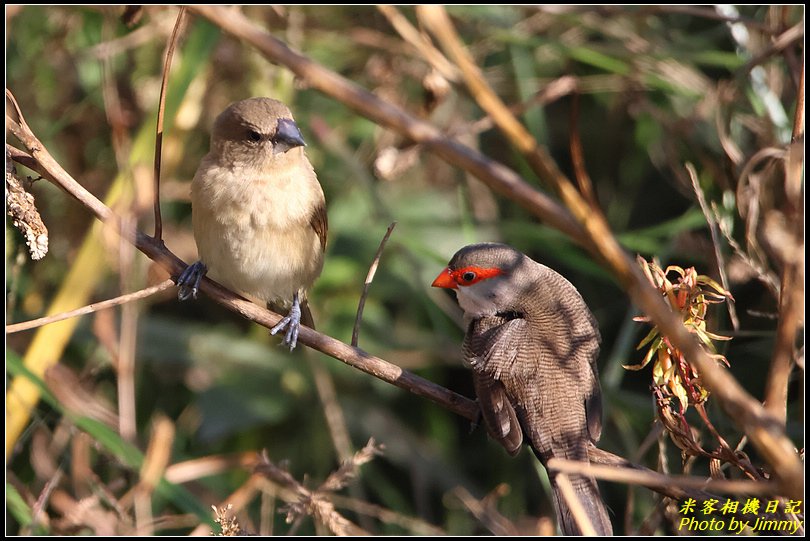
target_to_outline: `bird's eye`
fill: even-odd
[[[463,273],[461,277],[462,281],[466,283],[470,283],[474,281],[476,277],[476,273],[471,271],[468,271]]]
[[[254,130],[249,130],[247,136],[248,134],[248,139],[253,142],[257,142],[261,141],[262,137],[261,134]]]

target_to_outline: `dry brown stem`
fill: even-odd
[[[106,309],[123,304],[151,296],[174,286],[174,280],[168,279],[162,283],[134,292],[96,303],[90,304],[74,310],[23,322],[7,325],[5,328],[6,334],[9,334],[32,329],[52,323]]]

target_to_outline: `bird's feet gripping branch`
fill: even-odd
[[[200,282],[209,269],[200,260],[187,267],[178,277],[176,283],[179,288],[178,293],[178,300],[184,301],[190,298],[196,299],[199,288]]]
[[[272,335],[276,335],[279,331],[286,330],[282,343],[289,347],[290,351],[293,351],[297,344],[299,333],[302,313],[299,298],[299,294],[295,293],[293,299],[293,304],[287,316],[285,317],[276,325],[270,331]]]

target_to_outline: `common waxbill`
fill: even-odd
[[[525,438],[543,465],[552,457],[588,462],[588,446],[599,439],[601,430],[601,394],[596,366],[600,337],[595,319],[574,286],[558,273],[504,244],[483,243],[466,246],[457,252],[431,285],[455,290],[459,304],[464,311],[466,330],[462,353],[473,370],[473,381],[485,425],[489,434],[515,456]],[[569,475],[573,488],[597,535],[612,535],[612,527],[595,479],[589,476]],[[578,536],[581,532],[553,474],[550,474],[558,523],[563,534]]]
[[[194,234],[200,260],[188,267],[178,278],[180,300],[196,296],[200,280],[206,275],[227,287],[265,301],[270,309],[288,315],[271,330],[272,335],[286,329],[283,341],[291,350],[296,346],[301,322],[312,328],[312,318],[306,301],[307,290],[321,273],[327,235],[327,220],[324,195],[313,168],[303,150],[305,143],[288,107],[274,99],[260,97],[234,102],[217,117],[212,130],[209,152],[202,160],[191,184],[192,218]]]

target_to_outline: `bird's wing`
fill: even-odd
[[[582,329],[580,341],[581,356],[588,359],[590,370],[586,379],[585,406],[589,434],[592,442],[598,442],[601,436],[602,424],[602,406],[601,389],[598,374],[597,361],[601,339],[597,321],[589,311],[584,311],[585,318],[578,326]]]
[[[526,323],[519,319],[507,320],[497,317],[479,319],[471,323],[464,344],[465,359],[473,369],[473,381],[481,411],[488,433],[495,439],[512,455],[517,454],[523,442],[523,433],[518,417],[502,383],[499,378],[509,371],[517,356],[521,342],[519,337]]]
[[[319,237],[322,250],[325,251],[327,242],[328,220],[325,205],[322,203],[315,208],[310,219],[310,225]]]
[[[519,451],[523,441],[523,432],[516,414],[504,390],[502,383],[486,375],[473,370],[473,381],[480,410],[487,432],[506,449],[509,454],[515,456]]]

